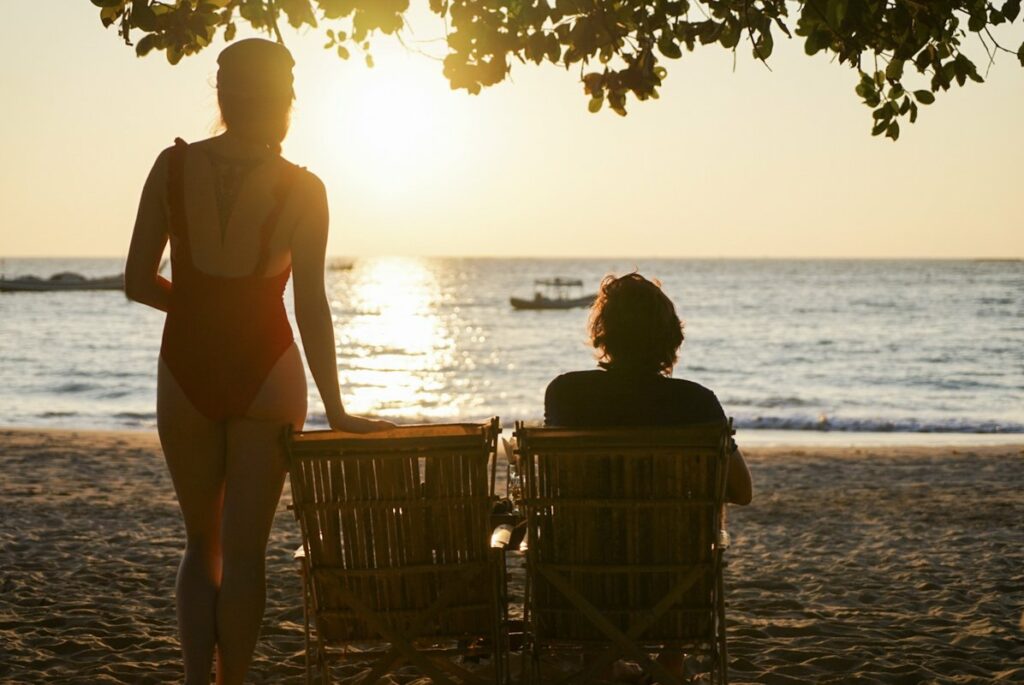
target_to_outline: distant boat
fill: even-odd
[[[354,265],[353,261],[337,260],[330,261],[327,266],[327,269],[333,271],[347,271],[352,269]]]
[[[33,292],[66,291],[112,290],[124,290],[124,279],[123,274],[112,276],[89,278],[73,272],[60,272],[47,279],[43,279],[32,275],[9,279],[0,276],[0,292]]]
[[[557,277],[553,279],[539,279],[534,281],[535,291],[533,298],[526,298],[510,297],[510,302],[513,308],[523,310],[569,309],[580,307],[588,307],[595,301],[596,294],[573,296],[574,291],[582,291],[583,284],[582,280]]]

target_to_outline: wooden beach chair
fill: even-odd
[[[330,663],[349,661],[373,664],[362,682],[372,684],[401,664],[411,664],[438,684],[506,682],[507,656],[504,641],[504,570],[501,550],[490,549],[490,518],[495,486],[495,446],[500,428],[496,418],[485,423],[404,426],[382,433],[359,435],[327,431],[288,433],[286,439],[294,511],[302,532],[302,553],[298,555],[304,580],[307,682],[312,682],[314,661],[324,683],[331,683]],[[489,660],[489,667],[475,671],[467,666],[466,656]]]
[[[523,670],[540,683],[541,656],[570,654],[582,660],[581,670],[556,677],[546,674],[543,683],[595,682],[619,659],[636,662],[660,683],[678,685],[683,681],[655,660],[651,653],[676,652],[701,656],[710,663],[712,682],[727,683],[727,657],[722,576],[724,547],[719,541],[726,480],[727,450],[733,430],[730,422],[675,428],[621,428],[599,429],[529,428],[517,422],[516,431],[527,521],[527,579],[525,613],[531,661]]]

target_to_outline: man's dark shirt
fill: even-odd
[[[601,370],[568,372],[555,378],[547,387],[545,398],[545,424],[549,426],[564,426],[571,427],[676,425],[706,422],[724,421],[725,414],[718,400],[712,391],[694,382],[672,378],[653,373],[639,373],[617,369]]]

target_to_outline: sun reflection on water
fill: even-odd
[[[439,311],[446,297],[438,275],[426,261],[411,258],[382,258],[360,261],[351,272],[340,274],[332,289],[341,383],[347,409],[355,413],[370,413],[382,416],[408,416],[414,406],[414,413],[427,418],[445,418],[457,414],[456,400],[446,389],[452,388],[451,377],[460,365],[450,321],[445,321]]]

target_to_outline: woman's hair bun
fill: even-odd
[[[233,42],[218,55],[217,87],[220,92],[242,97],[294,97],[292,69],[295,64],[293,57],[284,45],[261,38],[251,38]]]

